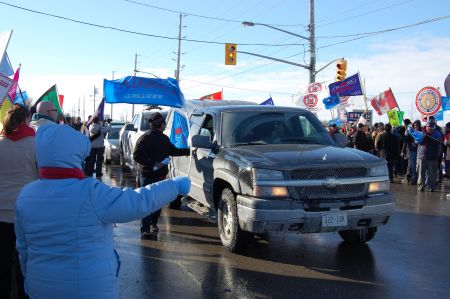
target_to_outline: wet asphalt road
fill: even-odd
[[[117,225],[115,232],[116,247],[121,257],[122,265],[119,276],[120,298],[319,298],[450,298],[450,201],[445,198],[450,191],[450,181],[442,184],[437,192],[418,193],[414,187],[403,184],[392,184],[391,189],[396,195],[397,205],[396,212],[387,225],[380,227],[375,238],[366,245],[358,247],[351,247],[342,242],[336,233],[300,235],[272,235],[253,239],[245,252],[240,255],[229,253],[222,248],[216,225],[183,206],[181,210],[164,209],[159,223],[160,231],[156,240],[140,240],[138,221]],[[123,174],[118,166],[108,166],[102,181],[107,184],[120,187],[134,187],[134,176]]]

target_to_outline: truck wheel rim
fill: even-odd
[[[231,221],[231,214],[228,208],[228,204],[225,204],[223,208],[222,220],[223,226],[223,231],[226,237],[228,238],[231,234],[231,226],[232,228]]]

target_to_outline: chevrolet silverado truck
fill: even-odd
[[[367,242],[375,236],[378,226],[385,225],[394,212],[395,205],[393,196],[389,191],[389,182],[386,161],[367,153],[334,142],[315,115],[303,109],[292,107],[250,105],[246,102],[220,101],[190,101],[183,110],[173,109],[169,111],[166,133],[171,132],[172,120],[175,112],[182,114],[187,118],[190,128],[189,139],[192,155],[188,157],[173,157],[169,166],[169,176],[189,176],[191,180],[191,191],[183,200],[189,207],[217,222],[219,234],[224,247],[233,252],[243,249],[251,235],[269,233],[310,233],[337,232],[344,241],[355,244]]]

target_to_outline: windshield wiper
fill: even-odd
[[[294,141],[302,143],[317,144],[326,145],[330,145],[328,144],[311,139],[299,137],[288,137],[286,138],[281,138],[282,143],[283,142],[288,141]]]
[[[267,143],[263,141],[250,141],[252,142],[247,142],[235,143],[228,145],[231,147],[237,146],[254,145],[267,145]]]

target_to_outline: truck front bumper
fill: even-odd
[[[286,233],[308,233],[329,232],[378,226],[386,224],[394,212],[395,208],[394,198],[391,193],[371,196],[361,199],[348,199],[336,201],[317,201],[312,203],[290,200],[269,200],[240,195],[237,196],[237,206],[239,223],[242,230],[257,233],[271,232]],[[322,225],[322,215],[325,213],[333,213],[336,212],[342,212],[347,214],[347,225],[343,226],[331,227]]]

